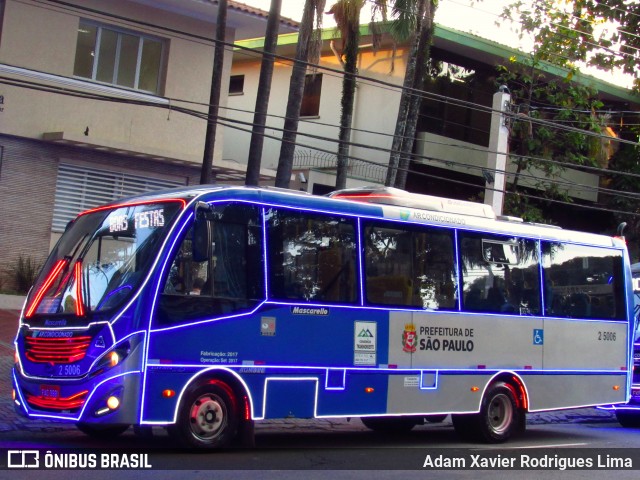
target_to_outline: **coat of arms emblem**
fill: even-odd
[[[414,324],[406,324],[402,335],[402,339],[403,351],[409,353],[414,353],[416,350],[417,340],[417,336]]]

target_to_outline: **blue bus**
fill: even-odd
[[[406,431],[423,422],[450,414],[455,430],[463,437],[499,443],[524,430],[528,412],[627,402],[630,388],[633,311],[630,267],[626,246],[621,239],[526,223],[514,218],[497,217],[490,206],[378,188],[339,191],[324,197],[270,188],[200,186],[130,198],[81,213],[69,226],[53,249],[26,300],[15,341],[16,353],[13,382],[15,408],[22,415],[74,423],[83,432],[100,438],[118,435],[132,425],[139,431],[162,425],[183,445],[198,448],[222,448],[238,437],[251,440],[255,421],[277,418],[360,417],[365,426],[378,431]]]
[[[632,373],[632,382],[630,396],[628,403],[620,405],[610,405],[598,407],[603,410],[608,410],[614,412],[619,423],[623,426],[629,428],[640,428],[640,263],[631,264],[632,286],[634,293],[634,312],[635,328]]]

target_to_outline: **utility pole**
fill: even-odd
[[[506,166],[508,147],[509,132],[507,115],[505,115],[509,110],[511,96],[508,92],[507,86],[501,86],[498,92],[494,94],[492,108],[493,110],[491,118],[489,148],[487,166],[487,171],[485,171],[486,184],[485,193],[485,204],[491,205],[497,215],[502,215],[506,182]]]

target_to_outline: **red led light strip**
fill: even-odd
[[[54,281],[58,276],[67,263],[67,259],[61,259],[56,263],[51,272],[36,295],[32,303],[25,316],[27,317],[31,317],[38,307],[43,297],[48,290],[51,286]]]
[[[84,316],[84,308],[82,294],[82,263],[79,259],[75,265],[75,271],[76,293],[76,314],[79,316]]]
[[[171,199],[158,199],[154,200],[142,201],[127,202],[99,207],[81,212],[78,217],[83,215],[105,210],[114,209],[122,207],[129,207],[143,205],[163,203],[173,202],[177,202],[182,204],[183,209],[186,205],[186,200],[182,199],[177,199],[173,198]]]
[[[25,354],[28,360],[37,363],[72,363],[83,359],[92,339],[89,335],[69,338],[49,338],[25,337],[26,347]]]
[[[47,398],[40,396],[27,395],[27,402],[33,406],[42,408],[58,410],[70,410],[79,408],[85,403],[88,390],[86,390],[65,398]]]

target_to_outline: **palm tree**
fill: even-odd
[[[202,184],[211,183],[215,180],[212,174],[213,155],[215,143],[216,130],[218,115],[218,107],[221,94],[221,85],[223,70],[227,9],[227,0],[218,0],[218,11],[216,27],[212,81],[210,92],[208,119],[206,132],[200,183]]]
[[[397,31],[409,31],[411,25],[415,27],[414,39],[408,60],[398,114],[385,185],[401,188],[405,187],[408,168],[416,130],[421,98],[417,92],[422,91],[427,70],[427,65],[430,55],[430,45],[432,40],[435,11],[437,6],[437,0],[396,0],[393,11],[399,14]]]
[[[306,61],[313,64],[318,62],[321,44],[321,36],[320,32],[322,16],[326,0],[306,0],[300,25],[293,69],[291,77],[280,152],[276,176],[275,187],[288,188],[292,170],[297,132],[307,70]]]
[[[344,71],[341,104],[341,110],[337,164],[336,189],[342,189],[346,187],[348,166],[349,144],[351,133],[356,84],[357,57],[360,34],[360,12],[366,0],[339,0],[331,8],[328,13],[333,15],[342,38],[342,56],[344,56]]]
[[[278,36],[278,29],[280,20],[281,0],[271,0],[271,5],[269,13],[260,73],[253,124],[246,174],[245,184],[258,186],[259,181],[261,160],[267,112],[269,100],[273,70],[274,59],[273,54],[276,48]]]

